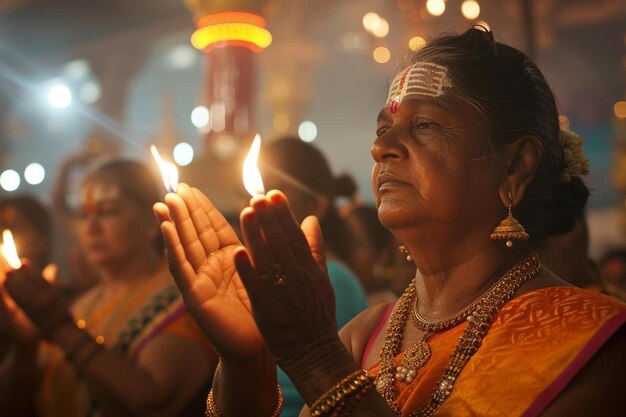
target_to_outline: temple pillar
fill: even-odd
[[[192,15],[197,27],[190,40],[192,45],[205,53],[206,64],[205,83],[203,90],[203,104],[209,111],[209,124],[203,132],[204,148],[195,160],[181,172],[181,179],[190,182],[207,193],[221,210],[227,213],[237,213],[247,198],[242,184],[241,165],[247,149],[256,130],[255,108],[256,104],[256,54],[271,45],[273,35],[265,28],[264,9],[269,4],[267,0],[252,1],[248,0],[184,0]]]

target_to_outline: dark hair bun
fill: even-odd
[[[352,198],[357,191],[357,186],[353,178],[348,174],[342,174],[334,179],[334,192],[335,196],[339,196]]]
[[[572,177],[570,182],[560,182],[553,185],[553,200],[550,215],[546,220],[546,225],[545,229],[548,236],[566,233],[572,230],[574,226],[575,219],[582,216],[590,193],[589,190],[580,177]]]

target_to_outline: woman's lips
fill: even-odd
[[[381,172],[378,176],[377,182],[379,191],[387,189],[396,188],[410,188],[411,184],[401,180],[393,174],[386,172]]]

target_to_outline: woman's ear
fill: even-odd
[[[543,146],[539,140],[534,136],[530,135],[524,135],[514,142],[505,146],[505,152],[507,156],[507,166],[505,178],[500,187],[500,196],[504,205],[508,207],[510,203],[514,207],[518,205],[522,200],[528,186],[532,180],[538,167],[544,152]]]

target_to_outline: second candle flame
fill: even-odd
[[[22,264],[17,252],[12,234],[9,229],[5,229],[2,234],[3,242],[0,246],[0,250],[10,267],[16,270],[21,268]]]
[[[260,135],[257,134],[253,141],[250,149],[244,161],[243,168],[243,178],[244,186],[246,189],[253,197],[257,195],[263,195],[265,191],[261,175],[258,166],[258,159],[260,151],[261,143]]]
[[[178,171],[176,167],[173,163],[165,161],[161,158],[156,147],[153,145],[151,145],[150,149],[153,156],[159,166],[165,187],[168,192],[176,192],[178,184]]]

